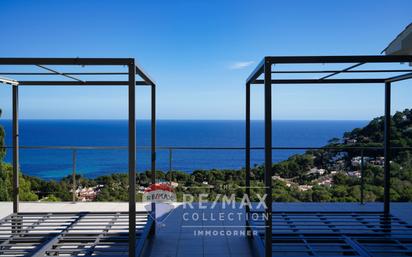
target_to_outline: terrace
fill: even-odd
[[[320,56],[316,57],[266,57],[248,79],[246,85],[246,147],[218,147],[206,148],[164,147],[156,146],[155,127],[155,83],[130,59],[0,59],[0,65],[37,65],[50,71],[39,75],[31,73],[6,72],[1,75],[40,76],[62,76],[67,79],[55,81],[45,80],[31,81],[7,79],[1,81],[13,86],[13,169],[14,203],[0,203],[1,244],[0,252],[5,256],[203,256],[394,256],[412,256],[411,203],[390,203],[390,162],[392,154],[399,150],[390,144],[390,105],[391,83],[412,78],[412,70],[403,68],[392,69],[387,66],[412,62],[412,56]],[[365,84],[376,83],[385,85],[385,140],[383,146],[373,149],[384,153],[385,195],[382,209],[382,203],[363,203],[363,189],[360,203],[274,203],[272,197],[272,160],[274,151],[317,149],[312,147],[273,147],[272,142],[272,84]],[[113,85],[129,87],[129,146],[118,146],[128,151],[129,203],[19,203],[18,187],[19,150],[37,146],[19,146],[18,135],[18,87],[34,85],[86,86]],[[253,204],[252,208],[236,206],[231,208],[213,207],[209,203],[205,209],[197,205],[189,210],[179,203],[164,222],[156,224],[154,205],[148,212],[144,203],[136,203],[136,154],[134,98],[136,85],[152,86],[152,130],[150,147],[152,183],[156,183],[156,151],[205,150],[240,151],[245,153],[245,191],[248,196],[252,196],[251,169],[251,151],[265,151],[264,189],[267,194],[265,201],[268,208],[262,209]],[[252,84],[265,84],[265,144],[263,148],[250,146],[250,92]],[[61,72],[54,68],[58,65],[126,65],[129,71],[119,75],[127,75],[128,79],[123,81],[111,80],[88,81],[71,76],[78,75],[103,76],[114,75],[109,72],[79,73]],[[286,64],[342,64],[351,66],[338,70],[333,69],[311,70],[272,70],[275,64],[279,66]],[[224,231],[252,231],[252,236],[233,236],[233,232],[214,235],[204,233],[199,235],[198,231],[212,230],[218,228]],[[227,215],[234,212],[243,213],[242,218],[237,220],[213,220],[209,216],[221,213]],[[309,78],[291,78],[273,79],[271,74],[307,74]],[[80,148],[70,147],[73,152],[73,179],[76,173],[76,154]],[[341,74],[346,75],[365,74],[360,78],[330,78]],[[208,219],[185,219],[185,213],[209,217]],[[369,150],[354,147],[346,149],[323,149],[331,151]],[[356,68],[372,64],[375,68],[362,70]],[[313,75],[324,73],[328,75],[314,79]],[[136,74],[142,77],[141,81],[134,80]],[[380,74],[371,79],[368,74]],[[172,159],[170,154],[170,170],[172,170]],[[376,64],[384,64],[376,69]]]
[[[259,256],[257,249],[246,236],[220,235],[215,236],[207,235],[194,235],[194,231],[207,231],[218,226],[230,230],[243,230],[245,220],[230,222],[226,220],[221,222],[214,221],[202,222],[185,221],[182,217],[185,210],[178,207],[165,221],[164,226],[158,227],[154,239],[149,240],[142,256],[221,256],[225,257],[234,256]],[[303,238],[281,236],[274,247],[274,256],[346,256],[357,256],[347,241],[336,238],[327,240],[313,241],[308,244]],[[123,230],[127,232],[127,217],[120,214],[128,212],[128,203],[93,203],[21,203],[20,207],[22,212],[33,218],[39,213],[44,213],[45,208],[52,213],[57,213],[65,210],[74,213],[82,213],[87,212],[94,213],[104,210],[119,214],[119,219],[116,230],[120,230],[121,225]],[[273,209],[279,212],[333,212],[337,210],[356,213],[377,213],[381,208],[381,203],[369,203],[362,205],[358,203],[273,203]],[[395,240],[379,241],[379,237],[371,236],[360,243],[360,249],[368,248],[368,256],[384,256],[386,251],[391,251],[394,256],[406,256],[410,250],[410,241],[405,241],[401,244]],[[96,239],[97,230],[105,231],[106,227],[100,226],[94,227],[92,231],[84,231],[87,235],[84,242],[77,243],[73,240],[67,240],[63,247],[70,249],[77,249],[79,256],[89,254],[88,250]],[[396,217],[397,229],[403,228],[401,222],[412,223],[412,209],[410,203],[392,203],[392,215]],[[25,256],[38,242],[27,236],[12,242],[9,254],[3,256]],[[117,255],[110,251],[110,242],[103,241],[95,245],[101,255],[110,256]],[[12,203],[0,203],[1,217],[9,214],[12,210]],[[127,255],[127,237],[122,241],[117,238],[117,248]],[[299,220],[285,219],[282,231],[286,231],[286,227],[293,226],[292,221],[299,224]],[[41,226],[35,226],[30,230],[34,233],[45,233],[48,231],[41,231]],[[369,224],[363,224],[364,227],[371,226],[376,226],[374,219],[368,219]],[[53,218],[66,219],[70,218],[66,213]],[[136,211],[145,211],[144,207],[138,203]],[[190,212],[211,212],[211,210],[203,210],[195,209]],[[212,212],[230,212],[230,210],[216,209]],[[279,219],[275,229],[279,232],[281,225]],[[76,233],[81,226],[73,227],[72,233]],[[317,253],[311,253],[310,249],[317,249]],[[107,214],[106,219],[114,217]],[[376,245],[377,240],[381,245]],[[70,256],[67,251],[65,256]],[[86,216],[84,221],[88,221]],[[2,243],[3,247],[7,245]]]

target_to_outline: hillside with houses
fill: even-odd
[[[291,156],[286,160],[273,164],[272,170],[273,186],[273,201],[289,202],[294,201],[316,202],[329,201],[342,201],[353,202],[360,201],[362,175],[364,186],[364,201],[383,201],[383,166],[384,160],[382,148],[383,142],[383,117],[378,117],[362,128],[358,128],[346,133],[340,138],[333,138],[321,149],[309,150],[301,154]],[[206,192],[211,200],[218,194],[234,195],[241,200],[245,190],[245,169],[235,170],[214,170],[196,170],[191,173],[176,171],[166,172],[156,171],[157,181],[161,183],[170,183],[175,190],[178,200],[182,200],[183,194],[193,194],[195,197]],[[412,201],[412,159],[411,150],[400,147],[412,147],[412,111],[407,109],[402,112],[397,112],[392,118],[392,144],[397,148],[393,150],[391,164],[391,201]],[[79,201],[128,201],[128,178],[127,174],[114,173],[109,175],[92,178],[87,178],[77,175],[76,180],[75,198]],[[58,181],[50,180],[44,180],[40,178],[24,175],[24,170],[20,180],[20,196],[22,201],[71,201],[73,197],[73,187],[71,175]],[[10,201],[12,196],[11,177],[12,170],[11,165],[0,161],[0,201]],[[257,165],[251,169],[252,187],[251,200],[258,200],[256,193],[263,194],[264,188],[263,178],[264,170],[263,165]],[[146,187],[150,186],[150,171],[137,173],[137,180],[138,188],[137,195],[139,200]],[[4,157],[4,152],[0,152],[0,157]],[[0,132],[0,144],[2,139]]]
[[[357,128],[344,134],[342,138],[333,138],[323,149],[307,151],[303,154],[291,156],[287,160],[273,165],[273,179],[282,183],[287,187],[300,192],[304,192],[322,188],[327,191],[326,198],[332,200],[343,200],[353,200],[357,198],[351,193],[360,191],[361,176],[364,178],[365,197],[367,201],[376,201],[382,199],[384,158],[382,149],[383,143],[384,121],[382,116],[372,120],[369,124],[362,128]],[[412,139],[412,111],[408,109],[396,113],[392,116],[391,133],[391,143],[394,148],[392,152],[391,169],[392,198],[396,201],[412,201],[412,157],[411,153]],[[340,195],[334,194],[339,189]]]

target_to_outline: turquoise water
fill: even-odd
[[[123,120],[21,120],[20,125],[20,140],[22,146],[127,146],[127,121]],[[244,147],[244,121],[203,121],[161,120],[157,123],[157,146],[217,147]],[[366,125],[367,121],[274,121],[273,126],[273,146],[304,146],[313,147],[325,145],[330,138],[342,136],[344,132]],[[53,150],[21,149],[21,167],[25,174],[38,176],[47,179],[57,179],[72,173],[72,153],[68,150]],[[218,168],[236,169],[244,167],[244,151],[227,150],[223,151],[201,150],[175,150],[173,154],[173,169],[189,172],[198,169],[207,169]],[[79,150],[77,154],[77,168],[80,174],[89,177],[95,177],[100,175],[127,171],[127,150]],[[137,120],[137,146],[150,146],[150,121]],[[252,121],[251,127],[252,139],[252,146],[263,146],[263,121]],[[137,151],[137,171],[143,171],[150,168],[150,158],[149,151]],[[169,152],[164,150],[158,150],[157,166],[159,170],[167,171],[169,167]],[[283,160],[291,155],[302,151],[273,151],[273,161]],[[6,144],[11,146],[11,122],[7,120],[0,120],[6,131]],[[252,164],[259,164],[263,162],[263,151],[252,151]],[[6,155],[6,161],[11,161],[11,152]]]

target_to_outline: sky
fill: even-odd
[[[0,42],[0,57],[133,57],[157,83],[157,114],[159,119],[244,119],[245,99],[245,80],[263,56],[304,55],[357,55],[380,54],[390,41],[412,21],[412,0],[356,0],[334,1],[314,0],[310,1],[236,0],[201,0],[191,1],[159,0],[155,1],[83,0],[1,0],[0,28],[2,35]],[[307,86],[274,86],[273,118],[287,120],[306,119],[311,120],[366,120],[383,114],[383,85]],[[33,87],[20,89],[20,117],[24,119],[127,119],[127,88],[112,87],[66,88]],[[411,107],[412,81],[397,84],[393,89],[393,111]],[[150,89],[140,87],[137,92],[137,119],[146,119],[150,117]],[[252,95],[252,119],[263,119],[263,86],[255,86]],[[0,107],[3,111],[3,118],[11,118],[11,87],[0,85]],[[38,68],[26,68],[35,71],[43,71]],[[10,67],[0,67],[4,70]]]

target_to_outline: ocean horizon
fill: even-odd
[[[114,119],[106,120],[76,119],[21,119],[20,124],[20,146],[91,146],[95,147],[110,146],[127,146],[127,120]],[[157,147],[245,147],[245,120],[167,120],[157,120]],[[341,138],[344,132],[366,125],[369,121],[359,120],[274,120],[273,125],[273,146],[284,147],[322,147],[332,138],[336,137]],[[244,167],[244,150],[172,150],[172,169],[187,172],[202,169],[239,169]],[[72,170],[72,151],[61,149],[21,149],[21,169],[24,174],[49,179],[60,179],[71,174]],[[127,149],[110,150],[106,149],[102,150],[83,149],[77,151],[77,173],[90,178],[113,173],[127,173]],[[150,120],[136,120],[137,147],[150,146]],[[251,147],[263,147],[263,141],[264,124],[262,120],[251,120]],[[150,150],[139,150],[137,152],[137,171],[141,172],[150,169]],[[158,149],[157,154],[157,169],[165,172],[169,170],[169,160],[170,152],[166,149]],[[304,150],[273,150],[273,161],[278,162],[286,159],[291,155],[304,152]],[[6,145],[11,147],[11,120],[1,119],[0,123],[6,130]],[[264,160],[263,151],[252,151],[251,164],[262,164]],[[11,163],[11,151],[8,149],[5,161]]]

